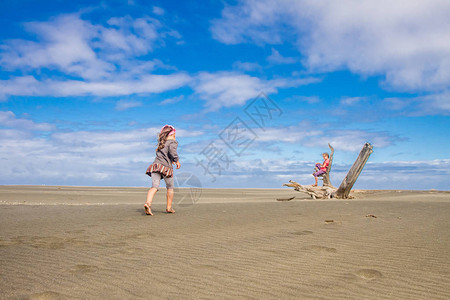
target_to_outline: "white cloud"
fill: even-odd
[[[6,144],[5,145],[11,141],[17,139],[24,139],[24,140],[32,137],[33,136],[31,132],[17,129],[0,129],[0,140],[4,142]]]
[[[275,142],[296,143],[300,143],[309,138],[310,137],[314,137],[322,135],[323,131],[312,128],[305,127],[303,122],[300,126],[291,126],[280,128],[265,128],[264,131],[258,134],[257,142]]]
[[[122,81],[88,82],[75,81],[57,82],[53,82],[53,90],[58,94],[63,96],[80,95],[97,95],[104,96],[125,95],[147,93],[159,93],[164,91],[179,88],[191,80],[187,74],[172,74],[170,75],[144,75],[137,80]]]
[[[46,123],[36,123],[32,120],[24,119],[17,118],[15,114],[11,111],[0,111],[0,126],[13,128],[19,130],[42,131],[49,131],[54,129],[53,125]]]
[[[0,80],[0,99],[6,99],[10,96],[46,96],[59,97],[82,96],[120,96],[138,94],[158,93],[179,88],[183,86],[191,86],[200,97],[207,102],[208,109],[216,110],[223,106],[227,107],[242,104],[258,95],[262,91],[274,94],[278,89],[298,86],[318,81],[312,78],[276,78],[269,81],[236,72],[201,73],[194,78],[181,72],[164,75],[150,74],[157,68],[170,69],[158,60],[140,61],[137,57],[150,53],[156,47],[162,46],[168,38],[180,39],[179,34],[156,19],[148,17],[133,19],[129,16],[110,18],[103,26],[84,20],[80,14],[60,15],[47,22],[26,23],[26,29],[36,35],[38,41],[20,40],[8,41],[3,45],[0,58],[0,66],[11,71],[20,70],[24,75],[20,77],[11,76],[6,80]],[[240,62],[234,65],[239,68],[261,69],[260,65]],[[126,109],[131,103],[118,102],[117,109]],[[53,74],[52,70],[61,72],[64,76]],[[283,58],[279,55],[278,60]]]
[[[341,99],[340,102],[341,105],[350,106],[363,102],[369,99],[366,97],[345,97]]]
[[[136,56],[144,55],[152,51],[155,46],[164,45],[164,38],[170,35],[173,36],[173,30],[166,27],[156,19],[148,17],[134,19],[128,16],[120,18],[114,17],[107,20],[107,26],[95,25],[88,21],[82,19],[80,15],[73,14],[59,16],[47,22],[31,22],[25,24],[25,29],[37,36],[38,41],[18,40],[7,41],[1,48],[0,65],[10,70],[29,68],[33,69],[46,68],[59,70],[66,74],[79,76],[84,79],[99,79],[109,75],[117,70],[116,65],[122,66],[127,64],[129,60],[134,61]]]
[[[182,101],[184,99],[184,95],[178,95],[180,96],[171,97],[173,98],[168,98],[164,100],[161,103],[160,101],[160,105],[165,105],[172,104]]]
[[[142,55],[152,51],[155,44],[163,33],[159,32],[159,31],[163,26],[158,20],[147,17],[134,19],[128,16],[120,18],[115,17],[108,20],[108,24],[111,27],[97,26],[100,33],[99,36],[100,41],[94,44],[104,51],[112,51],[117,50],[125,54]]]
[[[160,15],[161,16],[165,14],[164,8],[163,10],[161,7],[155,6],[152,8],[152,12],[157,15]]]
[[[150,53],[154,48],[163,46],[166,39],[171,38],[179,39],[179,34],[154,18],[146,17],[134,19],[128,16],[120,18],[110,18],[105,25],[98,25],[82,19],[79,14],[70,14],[56,17],[46,22],[31,22],[25,24],[25,29],[36,36],[37,41],[25,40],[13,40],[7,41],[0,48],[0,66],[6,70],[13,71],[20,70],[24,75],[20,77],[11,76],[10,79],[0,81],[0,98],[4,99],[10,95],[27,96],[78,96],[82,95],[115,96],[144,93],[156,93],[170,89],[175,89],[187,83],[190,78],[185,74],[152,75],[148,74],[157,68],[170,69],[157,59],[143,61],[139,60],[139,56]],[[61,79],[62,75],[51,71],[57,71],[62,73],[64,77],[72,79]]]
[[[142,102],[138,101],[126,100],[119,100],[116,104],[116,105],[115,109],[119,111],[128,110],[126,109],[142,106]]]
[[[262,71],[262,66],[257,63],[251,62],[247,62],[235,61],[232,66],[234,70],[235,69],[245,71]]]
[[[266,85],[261,79],[243,74],[224,72],[219,73],[202,73],[197,77],[198,82],[194,87],[194,89],[201,98],[207,101],[207,106],[214,111],[222,107],[227,107],[244,104],[248,100],[257,96],[262,91],[269,93],[275,92],[274,88]]]
[[[425,96],[416,97],[413,101],[417,103],[418,109],[413,114],[418,116],[423,115],[450,115],[450,91],[443,91],[445,92],[433,94]]]
[[[113,185],[141,186],[145,185],[149,178],[144,174],[147,166],[153,161],[157,137],[160,127],[153,127],[130,130],[112,131],[88,131],[60,132],[52,125],[15,118],[11,112],[2,112],[0,126],[9,126],[13,129],[0,129],[0,160],[2,164],[2,171],[0,175],[0,182],[4,184],[60,184]],[[177,135],[182,138],[198,136],[203,132],[192,130],[186,130],[181,128],[177,130]],[[39,137],[31,131],[38,130],[46,130],[49,126],[54,132],[46,138]]]
[[[374,132],[359,130],[330,130],[325,132],[320,136],[312,138],[305,142],[305,146],[316,147],[322,147],[329,143],[336,149],[346,151],[355,152],[359,151],[366,142],[370,142],[374,147],[379,148],[384,148],[389,146],[394,143],[395,138],[386,132]]]
[[[439,0],[363,1],[356,0],[336,1],[331,0],[321,1],[302,0],[262,1],[241,1],[237,6],[226,6],[222,13],[222,18],[214,21],[211,28],[213,36],[223,43],[232,44],[247,42],[263,44],[277,44],[283,42],[291,42],[297,44],[304,58],[303,64],[313,71],[330,71],[346,69],[361,75],[385,75],[385,86],[396,90],[417,91],[437,91],[448,88],[450,77],[450,25],[447,18],[450,14],[450,1]]]
[[[301,184],[311,184],[315,181],[311,175],[315,161],[307,161],[298,159],[292,160],[283,158],[263,159],[252,159],[244,160],[241,156],[240,160],[234,160],[212,184],[210,176],[201,177],[203,187],[215,187],[220,180],[220,187],[241,188],[251,187],[266,188],[281,188],[284,183],[293,180]],[[448,190],[448,178],[450,174],[450,160],[412,161],[389,161],[382,163],[372,163],[369,158],[353,189],[402,189],[425,190],[433,189]],[[331,181],[334,186],[339,186],[352,166],[354,161],[342,162],[337,159],[333,163]],[[196,174],[204,174],[200,167]]]
[[[144,173],[145,169],[154,157],[156,136],[161,127],[154,127],[116,131],[92,131],[58,132],[53,125],[16,117],[12,112],[1,112],[0,117],[0,126],[9,129],[0,129],[0,160],[2,164],[0,179],[1,184],[41,184],[141,186],[147,185],[149,180]],[[437,189],[448,189],[448,181],[450,160],[439,160],[435,161],[400,161],[380,163],[367,163],[355,188]],[[290,179],[303,183],[313,183],[311,172],[314,160],[288,159],[280,154],[279,158],[259,159],[244,156],[233,158],[231,164],[218,179],[221,187],[247,187],[251,181],[253,187],[279,187]],[[277,141],[291,144],[300,142],[305,143],[310,139],[304,139],[304,135],[310,135],[311,140],[320,139],[325,133],[321,131],[312,133],[304,123],[295,127],[283,128],[266,128],[266,134],[259,137],[262,143]],[[333,165],[332,182],[337,186],[354,161],[344,162],[336,160]],[[368,136],[363,132],[330,132],[329,136],[340,135],[348,143],[348,139]],[[206,132],[181,129],[176,131],[180,138],[199,137]],[[183,171],[202,175],[204,170],[197,170],[194,163],[184,159],[183,164]],[[338,150],[360,150],[361,144],[355,149],[347,144],[340,145],[332,141],[333,146]],[[49,130],[56,131],[46,138],[39,137],[32,131]],[[211,183],[208,176],[201,176],[202,186],[217,187],[217,183]]]
[[[294,57],[285,57],[280,54],[276,49],[272,48],[272,52],[271,54],[267,59],[268,62],[274,64],[293,64],[299,61],[300,60]]]
[[[393,136],[386,132],[382,132],[361,130],[338,130],[325,128],[319,125],[305,121],[293,126],[281,127],[270,127],[266,128],[262,131],[258,131],[258,136],[255,142],[261,142],[298,144],[304,147],[323,147],[328,148],[327,144],[330,143],[336,150],[354,152],[358,152],[365,143],[370,142],[375,148],[384,148],[393,145],[398,138]]]
[[[449,169],[450,165],[450,159],[443,159],[441,160],[419,161],[389,161],[382,163],[371,163],[370,161],[366,164],[361,177],[358,181],[362,188],[374,186],[379,189],[404,189],[425,190],[434,189],[449,190],[448,179],[450,175]]]
[[[264,80],[244,74],[233,72],[208,73],[204,72],[195,77],[191,77],[184,73],[175,73],[167,75],[142,75],[137,78],[106,80],[101,80],[90,82],[75,80],[60,81],[51,79],[39,80],[32,76],[15,77],[8,80],[0,80],[0,98],[6,98],[11,95],[22,96],[51,96],[58,97],[81,96],[120,96],[138,94],[160,93],[165,91],[177,89],[184,86],[191,86],[200,97],[207,102],[207,109],[216,110],[222,107],[228,107],[242,105],[262,92],[269,93],[276,93],[279,89],[300,86],[318,82],[319,79],[309,77],[305,78],[278,78],[270,80]],[[182,100],[181,96],[164,100],[161,104],[173,103]],[[125,103],[120,102],[118,108]]]
[[[308,102],[306,103],[312,104],[321,102],[321,99],[317,96],[295,96],[291,98],[294,100],[298,100],[304,102]]]
[[[203,100],[207,101],[207,107],[211,110],[216,110],[222,107],[228,107],[242,105],[250,99],[254,98],[262,92],[267,94],[276,93],[279,88],[283,88],[294,87],[317,82],[317,78],[283,78],[268,80],[263,80],[259,78],[248,75],[235,72],[225,72],[209,73],[203,72],[198,75],[193,85],[194,90]]]
[[[190,82],[191,78],[182,72],[177,74],[161,75],[144,75],[136,79],[132,78],[125,80],[103,80],[91,82],[76,80],[71,80],[61,81],[48,79],[46,80],[38,80],[32,76],[28,76],[12,78],[8,80],[0,80],[0,97],[4,98],[11,95],[24,96],[50,96],[57,97],[80,96],[118,96],[138,94],[158,93],[178,88],[184,86]]]
[[[18,69],[34,69],[46,68],[59,70],[67,74],[75,75],[90,79],[95,78],[100,78],[107,75],[107,73],[114,70],[114,66],[108,62],[100,60],[94,49],[88,43],[93,39],[99,36],[97,28],[91,24],[82,20],[76,15],[65,15],[48,22],[36,22],[26,23],[25,27],[28,31],[37,35],[39,42],[23,40],[15,40],[8,42],[2,48],[0,59],[0,65],[7,69],[15,70]]]
[[[412,116],[437,115],[450,115],[450,91],[447,90],[440,93],[434,93],[429,95],[405,98],[387,98],[382,101],[386,107],[394,111],[401,111],[405,114]],[[408,110],[404,109],[408,106]]]
[[[259,131],[256,143],[280,143],[297,144],[303,147],[323,147],[328,148],[327,144],[330,143],[336,150],[352,152],[358,152],[365,143],[369,142],[377,148],[385,148],[394,144],[395,138],[386,132],[375,132],[360,130],[325,130],[319,126],[303,122],[297,125],[279,128],[265,128],[264,131]]]
[[[275,2],[265,1],[241,1],[242,5],[234,6],[227,5],[222,12],[222,18],[217,20],[213,20],[211,30],[214,38],[226,44],[236,44],[245,42],[251,40],[257,43],[262,44],[268,43],[273,44],[281,43],[282,39],[276,27],[275,26],[278,20],[278,11],[276,6],[281,2],[279,1]]]

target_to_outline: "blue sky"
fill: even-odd
[[[331,142],[335,150],[331,182],[337,187],[351,166],[365,142],[373,143],[374,151],[354,188],[377,189],[449,189],[450,173],[450,120],[450,2],[445,0],[419,1],[202,1],[30,1],[2,1],[0,23],[0,184],[90,185],[99,186],[149,186],[149,178],[143,173],[153,159],[157,133],[165,123],[176,126],[182,167],[177,174],[195,174],[205,188],[277,188],[290,179],[306,184],[313,183],[312,168]],[[251,113],[259,109],[261,120]],[[240,136],[232,136],[236,128]]]

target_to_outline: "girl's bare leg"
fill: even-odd
[[[152,187],[153,188],[150,188],[147,195],[147,199],[144,205],[145,210],[147,215],[153,215],[152,210],[151,212],[151,207],[152,201],[154,197],[154,196],[158,190],[157,189]]]
[[[314,176],[315,180],[315,184],[312,186],[317,186],[318,184],[318,177],[316,176]]]
[[[172,204],[174,195],[174,189],[167,189],[167,201],[166,212],[171,213],[175,213],[175,210],[172,208]]]

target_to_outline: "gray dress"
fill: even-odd
[[[173,177],[173,170],[172,163],[178,161],[179,157],[177,153],[178,141],[170,139],[166,141],[164,148],[156,151],[156,157],[154,161],[147,169],[146,174],[150,176],[152,172],[159,173],[165,177]]]

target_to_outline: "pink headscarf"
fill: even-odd
[[[164,128],[168,127],[172,128],[172,132],[171,130],[169,134],[168,135],[168,136],[173,135],[176,133],[176,128],[175,130],[174,126],[170,125],[165,124],[167,125],[163,126],[160,132],[162,132]]]

